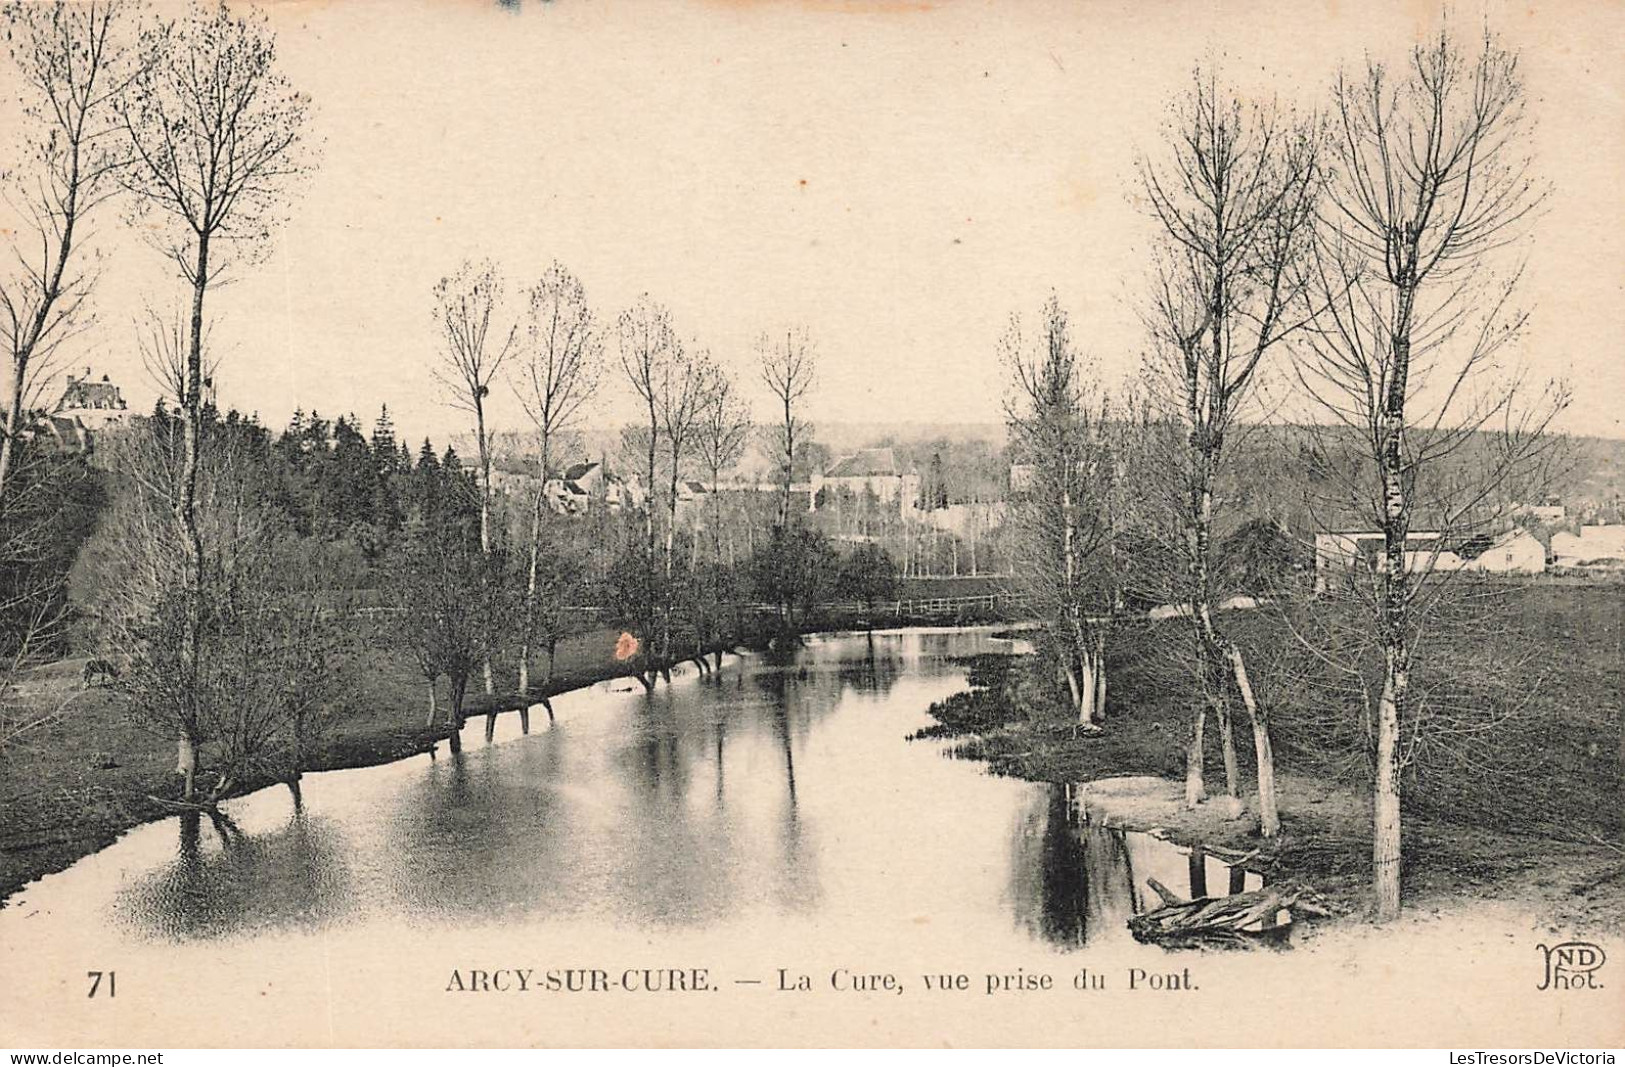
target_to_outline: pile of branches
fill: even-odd
[[[1173,893],[1154,878],[1147,882],[1162,900],[1164,906],[1129,919],[1130,930],[1137,941],[1173,948],[1196,948],[1287,947],[1294,919],[1277,920],[1281,910],[1313,917],[1327,917],[1337,913],[1336,907],[1305,887],[1280,885],[1218,897],[1206,896],[1188,900]]]

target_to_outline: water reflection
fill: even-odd
[[[1160,899],[1149,887],[1152,879],[1186,899],[1258,889],[1264,883],[1260,875],[1226,863],[1199,847],[1178,846],[1153,833],[1116,828],[1080,809],[1071,785],[1054,784],[1021,815],[1012,838],[1013,897],[1019,925],[1061,946],[1074,947],[1126,937],[1128,920],[1135,914],[1160,906]]]
[[[1034,933],[1060,945],[1077,947],[1122,935],[1135,908],[1134,875],[1122,832],[1075,819],[1069,793],[1063,785],[1050,785],[1022,817],[1014,837],[1012,870],[1017,880],[1014,893],[1018,922]]]
[[[57,897],[64,915],[80,900],[102,900],[127,928],[163,939],[264,935],[337,923],[453,927],[494,922],[517,937],[550,924],[696,930],[746,922],[763,940],[777,935],[787,918],[817,918],[822,938],[865,945],[878,935],[903,939],[926,936],[922,922],[1019,946],[1037,940],[1069,948],[1123,935],[1151,876],[1180,891],[1199,882],[1218,892],[1231,885],[1229,869],[1156,840],[1078,819],[1069,790],[989,777],[977,764],[937,758],[929,745],[903,740],[928,721],[925,708],[965,685],[957,657],[1006,646],[984,633],[904,632],[817,638],[780,665],[735,660],[717,677],[683,676],[649,694],[603,686],[559,697],[555,724],[528,736],[504,718],[494,744],[365,770],[306,776],[304,805],[270,790],[228,804],[234,824],[178,819],[139,830],[104,854],[121,876],[101,896],[83,887]]]
[[[294,791],[289,816],[279,829],[247,834],[227,816],[204,817],[192,812],[175,819],[177,846],[172,860],[145,873],[112,902],[113,921],[176,940],[222,937],[295,926],[318,926],[342,917],[354,903],[340,836],[323,820],[307,814]]]

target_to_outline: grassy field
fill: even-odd
[[[1502,633],[1434,640],[1427,651],[1451,673],[1466,676],[1459,689],[1473,699],[1505,703],[1508,713],[1486,743],[1474,748],[1469,766],[1448,774],[1449,760],[1436,757],[1406,778],[1405,887],[1410,902],[1439,904],[1466,894],[1527,896],[1534,911],[1558,921],[1620,925],[1625,918],[1625,833],[1620,788],[1623,589],[1536,586],[1509,591]],[[1124,773],[1182,779],[1190,707],[1186,679],[1174,663],[1147,651],[1182,638],[1171,621],[1119,629],[1111,647],[1109,720],[1100,734],[1077,732],[1050,682],[1028,658],[983,657],[971,664],[974,689],[935,707],[934,736],[962,736],[958,754],[987,761],[994,773],[1049,782],[1081,782]],[[1255,854],[1249,865],[1273,877],[1298,878],[1359,911],[1371,873],[1368,791],[1358,729],[1328,734],[1326,693],[1278,679],[1271,651],[1288,640],[1277,619],[1267,612],[1236,612],[1224,622],[1254,660],[1271,699],[1283,832],[1275,843],[1256,838],[1252,820],[1210,803],[1160,822],[1177,837]],[[1224,783],[1217,731],[1210,720],[1207,738],[1207,791],[1223,796]],[[1253,788],[1251,735],[1241,722],[1236,737],[1244,799]],[[1487,692],[1511,674],[1522,680],[1516,691]]]

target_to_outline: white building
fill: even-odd
[[[867,449],[841,459],[821,475],[813,475],[810,487],[810,508],[816,508],[821,492],[839,493],[844,490],[857,498],[869,493],[883,504],[898,506],[905,517],[912,517],[917,509],[921,480],[918,474],[899,471],[892,448]]]
[[[1506,532],[1496,539],[1480,554],[1463,564],[1465,570],[1489,573],[1520,574],[1536,574],[1545,572],[1546,550],[1542,542],[1526,529],[1516,528]]]
[[[1625,562],[1625,524],[1581,526],[1578,534],[1559,532],[1552,535],[1552,550],[1557,567],[1572,567],[1599,565],[1604,561]]]
[[[1386,569],[1383,532],[1379,531],[1342,531],[1315,535],[1315,591],[1322,594],[1337,576],[1358,567],[1366,573],[1380,573]],[[1457,554],[1444,548],[1438,531],[1413,531],[1408,535],[1406,547],[1406,571],[1412,573],[1450,570],[1460,568],[1464,562]]]

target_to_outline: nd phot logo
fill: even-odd
[[[1606,955],[1600,945],[1582,941],[1568,941],[1549,947],[1543,944],[1537,946],[1544,956],[1544,977],[1537,990],[1602,989],[1602,985],[1595,976],[1606,961]]]

